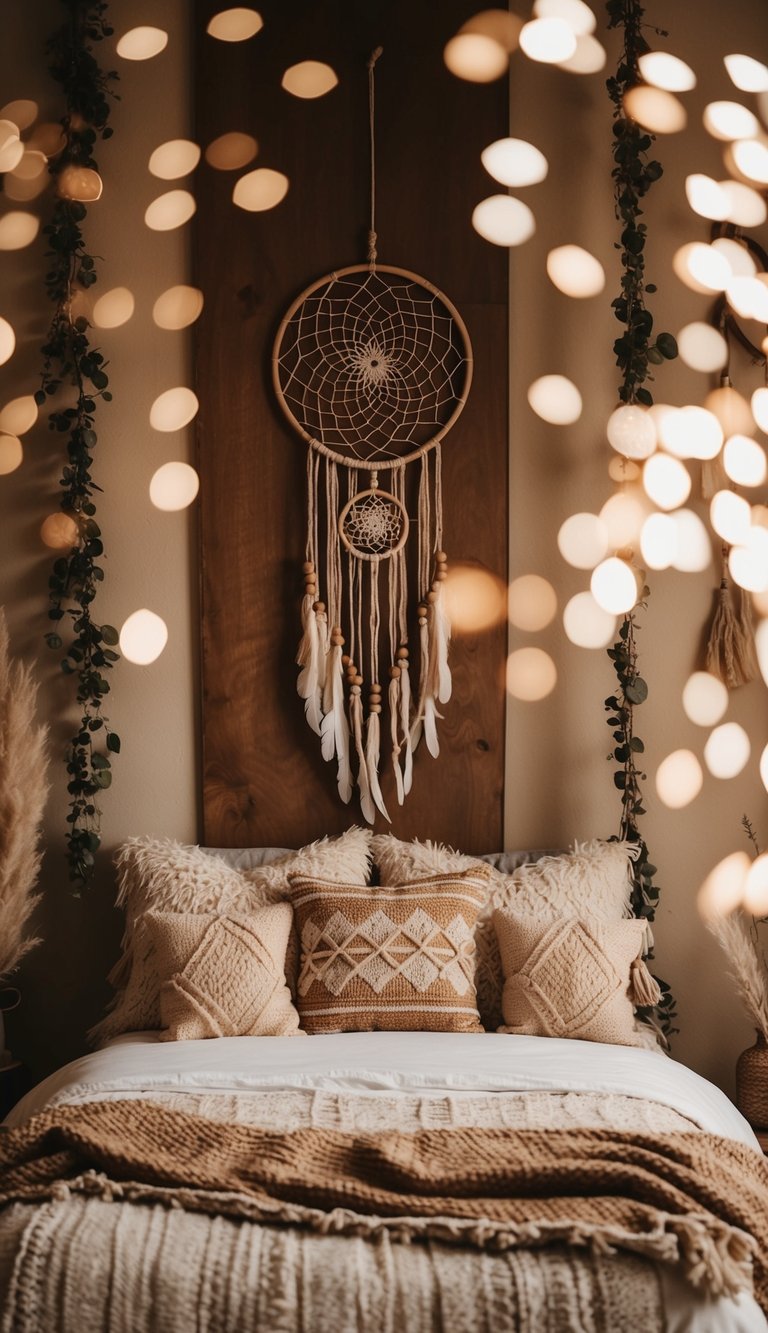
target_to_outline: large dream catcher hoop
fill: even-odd
[[[367,264],[343,268],[316,281],[295,300],[280,323],[272,356],[275,393],[291,424],[309,445],[307,460],[308,507],[298,686],[309,725],[320,736],[323,758],[336,762],[339,796],[348,803],[357,784],[363,816],[372,824],[377,809],[389,820],[379,781],[383,695],[379,665],[383,619],[388,622],[388,702],[391,761],[400,805],[411,788],[414,752],[422,736],[431,755],[438,756],[437,707],[450,699],[449,628],[442,587],[448,567],[443,545],[441,442],[462,411],[472,380],[472,354],[466,326],[454,306],[434,285],[411,271],[376,263],[373,72],[380,48],[368,63],[371,152],[371,217]],[[418,684],[410,682],[415,667],[409,643],[409,604],[415,579],[418,584]],[[415,525],[417,552],[409,561],[410,533]],[[415,523],[408,518],[411,492],[417,497]],[[387,571],[386,589],[379,586],[382,565]],[[362,698],[367,684],[367,713]]]

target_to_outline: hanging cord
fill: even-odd
[[[377,258],[375,220],[376,185],[375,176],[375,99],[374,72],[375,66],[383,51],[382,47],[378,46],[372,53],[367,63],[368,73],[369,107],[370,161],[370,194],[371,198],[370,217],[370,224],[368,236],[368,262],[373,270]]]

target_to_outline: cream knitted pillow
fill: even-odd
[[[322,875],[325,879],[367,882],[370,870],[370,832],[354,826],[338,837],[323,839],[252,870],[238,870],[200,847],[183,845],[169,839],[130,838],[118,851],[115,861],[118,873],[117,904],[124,908],[126,919],[122,955],[108,978],[118,992],[111,1011],[89,1034],[94,1043],[103,1042],[124,1032],[159,1028],[160,1024],[159,993],[160,981],[154,959],[154,947],[143,922],[147,911],[191,913],[248,914],[267,904],[289,898],[289,873]],[[285,966],[289,984],[295,983],[295,949],[290,942]]]
[[[504,977],[502,1004],[504,1024],[499,1031],[520,1034],[572,1038],[631,1046],[648,1044],[635,1028],[634,1003],[653,1001],[652,995],[655,985],[642,960],[645,922],[633,919],[606,923],[590,917],[541,918],[506,910],[494,910],[492,921],[498,938]]]
[[[495,908],[514,907],[514,911],[555,915],[587,913],[604,921],[620,920],[630,914],[631,862],[637,853],[637,846],[624,842],[594,840],[575,844],[571,852],[558,855],[546,855],[506,875],[492,868],[488,878],[488,893],[477,923],[477,1000],[483,1027],[495,1031],[501,1022],[501,995],[503,979],[497,939],[490,922]],[[403,842],[390,835],[375,835],[371,847],[384,885],[421,875],[467,870],[487,863],[432,842]]]
[[[285,954],[292,922],[292,911],[289,903],[274,903],[250,915],[148,912],[143,923],[154,951],[155,963],[161,983],[159,995],[162,1040],[189,1040],[225,1036],[278,1036],[298,1034],[299,1018],[285,981]]]

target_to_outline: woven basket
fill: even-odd
[[[736,1069],[736,1100],[738,1108],[754,1128],[768,1129],[768,1045],[762,1033],[758,1032],[755,1044],[741,1053],[738,1059]]]

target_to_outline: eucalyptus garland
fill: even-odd
[[[677,342],[668,331],[653,336],[653,318],[644,301],[658,289],[645,281],[645,250],[647,230],[640,202],[663,173],[660,162],[648,156],[655,138],[625,113],[625,95],[641,81],[639,58],[650,49],[642,31],[644,10],[638,0],[607,0],[608,27],[623,29],[623,47],[615,77],[607,79],[607,89],[614,107],[613,142],[615,209],[620,226],[621,292],[611,303],[615,316],[624,327],[614,344],[615,359],[623,377],[617,393],[621,402],[649,407],[654,402],[646,381],[654,380],[650,368],[677,357]],[[648,776],[638,767],[645,745],[636,732],[634,710],[648,698],[648,684],[638,671],[637,612],[646,607],[650,589],[644,587],[637,603],[620,624],[618,641],[607,651],[617,675],[618,691],[604,700],[615,745],[611,757],[618,765],[613,780],[621,793],[622,809],[619,836],[639,849],[633,868],[632,910],[635,916],[653,922],[660,892],[653,879],[657,871],[637,822],[645,812],[641,784]],[[657,1024],[667,1039],[675,1030],[676,1004],[668,983],[656,977],[663,997],[654,1010],[639,1011]],[[656,35],[668,35],[655,28]]]
[[[60,509],[74,521],[73,544],[68,554],[55,559],[49,583],[51,629],[45,636],[49,648],[62,653],[61,670],[72,679],[80,721],[66,748],[67,788],[70,798],[66,837],[70,879],[81,885],[89,880],[100,843],[99,794],[111,784],[111,755],[120,751],[120,739],[101,710],[110,686],[106,675],[118,659],[116,628],[95,621],[92,606],[105,572],[98,562],[104,551],[93,495],[101,490],[92,476],[93,452],[97,442],[95,418],[99,403],[111,401],[105,357],[90,341],[90,322],[72,308],[78,291],[90,289],[97,282],[96,258],[88,252],[82,228],[87,212],[84,202],[68,196],[73,171],[97,171],[94,151],[97,141],[111,137],[109,96],[117,73],[104,73],[94,57],[92,44],[112,34],[104,0],[62,0],[67,19],[46,44],[51,75],[62,87],[66,110],[62,118],[63,148],[49,163],[57,196],[51,220],[43,229],[48,241],[46,287],[55,309],[44,346],[41,385],[34,398],[41,408],[61,391],[67,405],[56,407],[49,413],[49,427],[63,438],[67,457],[62,471]]]

